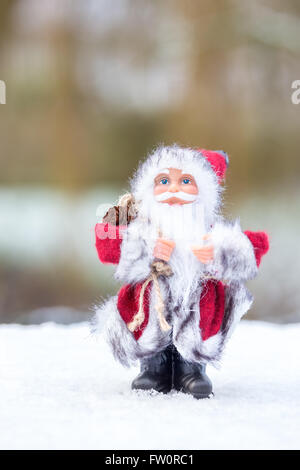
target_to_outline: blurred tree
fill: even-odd
[[[0,49],[6,36],[8,35],[10,31],[11,21],[11,12],[12,12],[17,0],[2,0],[1,3],[0,27]]]
[[[90,168],[91,162],[89,155],[88,139],[84,109],[80,104],[82,99],[75,76],[76,71],[77,51],[78,46],[76,36],[73,31],[64,25],[56,25],[49,33],[49,41],[52,55],[54,59],[53,90],[53,98],[50,106],[45,109],[45,123],[48,127],[47,140],[52,153],[47,155],[50,160],[50,179],[66,189],[75,189],[83,185],[88,185],[91,172]]]
[[[248,186],[264,187],[267,180],[273,186],[283,179],[288,184],[295,173],[300,173],[300,162],[296,154],[300,143],[298,108],[290,102],[290,84],[297,76],[299,58],[300,20],[297,2],[290,0],[286,8],[278,1],[253,2],[226,0],[147,2],[79,2],[54,2],[43,8],[37,0],[3,1],[0,43],[5,74],[9,75],[9,102],[0,118],[0,134],[3,150],[0,161],[2,183],[31,183],[54,184],[64,188],[73,189],[114,181],[124,184],[141,157],[159,142],[171,143],[175,141],[184,145],[223,148],[231,155],[230,190],[234,194],[246,194]],[[269,169],[267,173],[260,170],[262,166]],[[288,154],[288,162],[281,157]]]

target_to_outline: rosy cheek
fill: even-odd
[[[184,183],[182,186],[182,190],[187,193],[192,194],[198,194],[198,189],[196,185],[194,184],[190,184],[184,185]]]
[[[168,185],[164,185],[160,184],[159,185],[155,185],[154,188],[154,195],[157,195],[162,193],[168,190]]]

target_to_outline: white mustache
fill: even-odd
[[[195,200],[197,196],[197,195],[187,193],[183,191],[173,192],[168,192],[169,191],[156,195],[155,196],[156,201],[161,202],[171,198],[174,197],[178,198],[182,200],[191,202]]]

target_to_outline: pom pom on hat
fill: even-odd
[[[229,159],[227,154],[224,151],[220,150],[214,151],[203,149],[198,149],[198,150],[206,159],[210,164],[217,175],[219,184],[225,179],[226,170],[229,163]]]

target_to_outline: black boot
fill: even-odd
[[[173,355],[174,361],[174,367],[173,371],[174,377],[174,387],[175,389],[184,393],[191,394],[194,398],[199,399],[205,398],[209,397],[212,393],[212,384],[205,371],[206,369],[206,364],[193,363],[185,361],[182,357],[174,347],[174,351]]]
[[[133,389],[148,390],[152,389],[159,392],[166,393],[170,392],[172,385],[172,347],[168,347],[163,351],[154,355],[149,358],[143,359],[141,361],[141,373],[133,380],[131,387]]]

